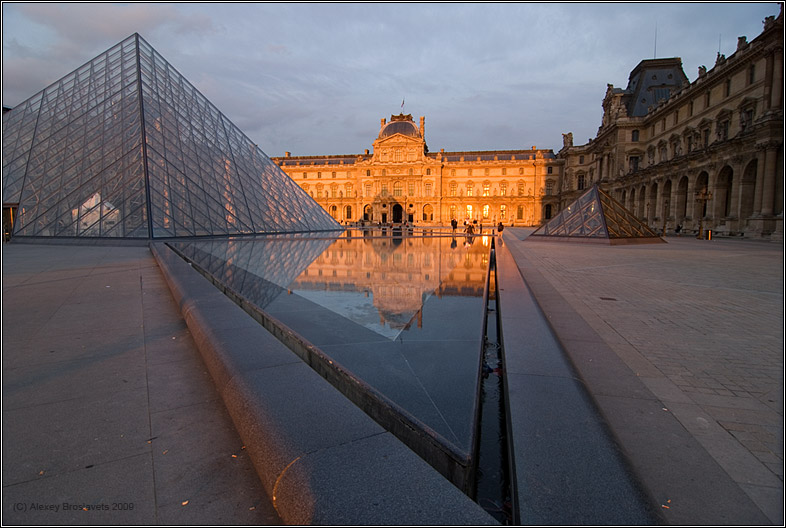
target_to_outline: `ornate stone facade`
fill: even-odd
[[[399,114],[381,120],[379,134],[373,142],[373,154],[367,150],[362,155],[292,156],[287,152],[284,158],[272,158],[283,170],[337,220],[343,223],[409,223],[415,225],[448,225],[454,217],[460,224],[469,219],[490,227],[501,221],[506,225],[538,225],[557,212],[563,161],[559,160],[550,149],[449,152],[429,152],[425,139],[425,118],[421,117],[418,126],[410,115]]]
[[[566,162],[561,188],[560,207],[566,206],[595,181],[651,227],[661,232],[672,231],[679,225],[683,232],[749,236],[782,238],[784,177],[783,154],[783,10],[779,15],[765,19],[763,32],[751,42],[740,36],[736,52],[727,58],[719,54],[713,69],[699,68],[698,77],[692,84],[687,81],[679,58],[644,60],[632,71],[625,91],[609,85],[603,103],[604,116],[596,137],[584,145],[573,146],[572,135],[564,135],[564,145],[557,156]]]

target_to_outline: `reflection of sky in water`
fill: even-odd
[[[379,312],[373,301],[373,293],[366,295],[360,292],[338,292],[302,290],[294,289],[293,292],[350,320],[391,340],[395,340],[406,328],[395,328],[389,323],[381,319]]]

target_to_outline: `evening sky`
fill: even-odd
[[[764,17],[779,14],[779,4],[769,3],[287,3],[127,3],[123,4],[33,3],[3,3],[3,106],[13,107],[136,31],[270,156],[293,155],[356,154],[371,148],[382,119],[401,112],[426,117],[426,140],[430,150],[490,150],[562,147],[562,133],[573,132],[575,144],[585,144],[598,130],[607,83],[625,89],[630,72],[642,59],[680,57],[689,80],[695,81],[700,64],[712,69],[718,53],[733,55],[740,35],[752,40],[762,32]]]

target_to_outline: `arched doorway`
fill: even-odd
[[[422,217],[423,221],[428,222],[433,221],[433,208],[430,204],[426,204],[423,208],[423,213]]]
[[[745,168],[740,183],[740,209],[739,216],[742,226],[745,226],[746,221],[754,212],[755,189],[757,166],[757,159],[752,159]]]
[[[676,197],[676,220],[678,224],[682,223],[687,215],[688,193],[688,178],[684,175],[679,182]]]
[[[401,223],[403,218],[403,208],[400,204],[396,203],[392,209],[392,223]]]
[[[666,180],[663,185],[662,196],[662,216],[664,220],[664,223],[672,216],[673,204],[671,204],[672,184],[672,180]]]
[[[707,196],[709,179],[707,171],[702,171],[697,177],[695,186],[694,188],[697,195],[694,204],[694,218],[697,219],[703,218],[707,216],[707,199],[698,199],[702,196]]]
[[[352,206],[348,205],[346,206],[345,207],[345,220],[350,221],[352,220]]]
[[[552,218],[552,205],[550,204],[546,204],[544,210],[544,215],[546,220],[548,220]]]
[[[369,222],[373,221],[373,210],[371,205],[366,205],[364,206],[363,215],[363,220],[367,222]]]
[[[723,218],[731,216],[732,212],[732,193],[733,169],[727,165],[722,168],[716,181],[714,196],[714,205],[713,216],[717,218]]]
[[[330,213],[333,218],[337,220],[338,220],[338,210],[337,206],[334,205],[330,207]]]

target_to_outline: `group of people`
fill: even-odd
[[[472,221],[464,221],[464,233],[467,235],[475,235],[476,225],[477,227],[477,234],[481,236],[483,227],[482,223],[478,223],[476,219]],[[454,235],[457,229],[458,225],[457,220],[455,218],[451,220],[451,225]],[[501,221],[497,226],[497,230],[500,235],[505,227]]]

